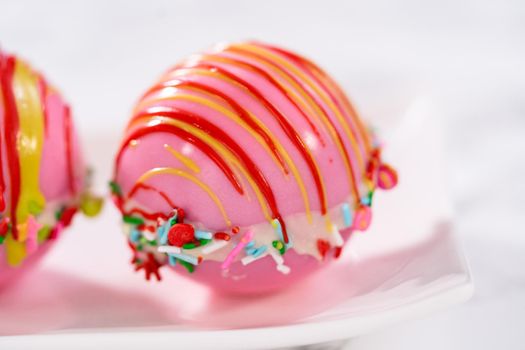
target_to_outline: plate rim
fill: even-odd
[[[415,319],[450,306],[468,301],[474,293],[474,285],[469,268],[467,264],[463,273],[464,279],[455,285],[404,305],[395,306],[383,311],[371,312],[370,314],[316,322],[285,325],[223,330],[202,330],[166,329],[166,327],[114,328],[107,330],[96,329],[73,332],[58,332],[24,335],[9,335],[0,337],[0,343],[11,349],[22,348],[39,344],[39,348],[68,349],[74,344],[76,349],[89,349],[101,344],[111,344],[111,348],[119,348],[131,344],[135,347],[154,346],[160,349],[173,347],[174,343],[178,346],[189,346],[193,349],[208,349],[212,343],[215,349],[250,349],[273,348],[308,345],[347,339],[393,324],[411,319]],[[264,341],[245,342],[246,339],[264,339]],[[80,345],[76,340],[77,336],[83,338]],[[458,253],[464,258],[462,249],[458,247]]]

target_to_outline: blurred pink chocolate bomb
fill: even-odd
[[[38,261],[65,227],[69,225],[78,208],[90,215],[96,214],[102,202],[88,194],[86,177],[87,171],[83,162],[71,118],[69,106],[65,103],[60,95],[42,76],[17,57],[0,52],[0,288],[7,285]]]
[[[116,157],[114,178],[111,184],[114,200],[123,215],[125,231],[134,254],[133,261],[137,270],[144,270],[148,280],[152,275],[160,280],[159,268],[166,265],[190,274],[193,279],[209,285],[216,290],[237,293],[261,293],[285,287],[308,275],[339,255],[352,230],[366,230],[370,221],[372,196],[376,187],[388,189],[396,185],[397,176],[394,170],[382,162],[380,148],[370,131],[365,127],[347,98],[335,82],[311,61],[289,51],[259,43],[247,42],[221,46],[210,52],[190,57],[166,72],[156,84],[146,92],[136,107]]]

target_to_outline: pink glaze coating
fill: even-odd
[[[69,224],[74,213],[79,205],[86,186],[86,168],[80,151],[79,144],[71,119],[69,106],[65,103],[61,96],[39,73],[34,71],[25,62],[14,56],[5,54],[0,51],[0,161],[0,203],[0,221],[3,225],[0,234],[0,287],[32,267],[44,254],[54,238],[58,237],[62,228]],[[30,182],[34,176],[34,187]],[[22,201],[27,197],[30,201]]]
[[[328,252],[339,254],[344,239],[339,231],[352,228],[351,217],[359,213],[369,221],[372,194],[377,185],[377,170],[380,165],[385,169],[384,183],[396,185],[397,176],[391,168],[381,163],[380,150],[345,95],[333,80],[312,62],[291,52],[260,43],[249,42],[221,46],[212,51],[189,58],[166,72],[155,86],[147,91],[137,105],[116,158],[113,188],[117,205],[124,215],[138,218],[140,225],[127,229],[140,269],[142,261],[155,258],[160,265],[166,262],[155,250],[147,247],[144,240],[153,242],[152,232],[158,236],[154,246],[161,240],[159,228],[174,209],[183,208],[186,220],[199,230],[207,232],[231,232],[233,227],[240,226],[240,234],[231,234],[230,245],[206,255],[206,249],[182,248],[181,254],[190,256],[189,261],[196,265],[194,277],[219,289],[242,293],[275,289],[288,284],[316,269]],[[231,268],[222,263],[235,248],[249,228],[255,231],[252,248],[248,247],[236,259]],[[239,261],[261,247],[267,253],[263,258],[245,265]],[[284,251],[287,269],[268,269],[275,254],[280,256]],[[288,248],[279,252],[281,244]],[[196,245],[204,243],[195,238]],[[179,260],[186,257],[173,255]]]

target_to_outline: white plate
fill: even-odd
[[[73,228],[66,233],[40,267],[0,296],[0,349],[48,348],[53,349],[88,349],[104,343],[104,349],[139,348],[149,347],[157,349],[261,349],[296,346],[342,340],[403,320],[413,318],[467,300],[473,292],[472,282],[464,257],[454,237],[450,210],[443,184],[440,137],[429,99],[418,99],[413,101],[402,118],[378,124],[390,124],[385,156],[400,172],[400,184],[394,191],[377,194],[374,199],[374,221],[369,231],[354,235],[339,262],[291,289],[272,295],[254,298],[238,298],[213,295],[205,288],[167,272],[163,283],[146,283],[129,265],[130,255],[120,231],[118,214],[109,204],[101,217],[91,222],[78,217]],[[99,136],[86,143],[93,153],[100,156],[94,160],[103,175],[109,175],[109,150],[115,150],[115,139],[107,138],[107,142]]]

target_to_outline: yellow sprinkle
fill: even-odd
[[[94,217],[99,214],[102,209],[104,201],[102,197],[92,196],[94,195],[87,193],[89,194],[84,194],[81,199],[81,201],[80,208],[84,215],[88,217]]]

